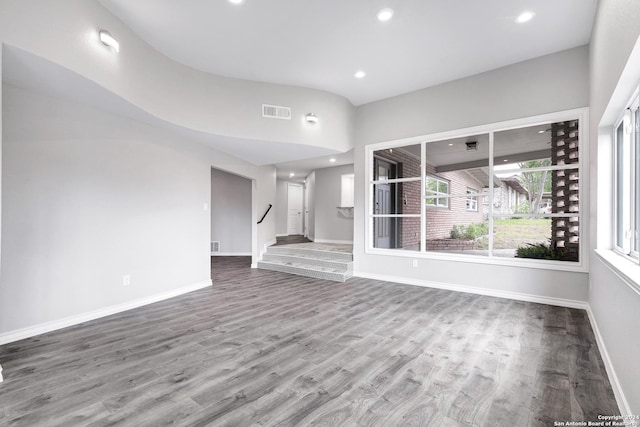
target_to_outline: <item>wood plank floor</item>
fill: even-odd
[[[469,425],[504,426],[552,426],[554,421],[596,420],[598,414],[619,414],[585,311],[362,279],[338,283],[249,269],[250,259],[217,257],[213,261],[214,287],[81,325],[0,347],[5,382],[0,385],[0,426],[45,426],[174,425],[185,426],[446,426]]]

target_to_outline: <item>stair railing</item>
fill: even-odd
[[[261,224],[269,212],[273,205],[271,204],[269,204],[269,206],[265,212],[262,217],[257,223],[257,224]]]

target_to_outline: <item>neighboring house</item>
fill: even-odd
[[[523,187],[521,181],[515,176],[502,178],[497,178],[499,185],[494,187],[494,203],[493,210],[494,214],[515,214],[521,207],[526,206],[528,199],[528,191]],[[483,212],[487,217],[489,214],[489,207],[487,203],[483,207]]]

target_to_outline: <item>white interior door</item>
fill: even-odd
[[[303,195],[303,186],[300,184],[288,183],[288,210],[287,231],[288,235],[301,235],[303,231],[302,229]]]

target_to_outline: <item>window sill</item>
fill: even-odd
[[[596,249],[595,252],[598,257],[622,279],[635,291],[640,295],[640,281],[637,279],[640,278],[640,265],[610,249]]]
[[[574,262],[552,261],[518,258],[510,258],[494,256],[492,257],[475,255],[455,254],[450,254],[439,252],[422,252],[406,250],[395,250],[375,248],[366,248],[365,253],[369,255],[381,255],[398,257],[461,262],[480,264],[489,264],[499,266],[506,266],[561,271],[587,273],[588,269],[584,261],[580,262]]]

